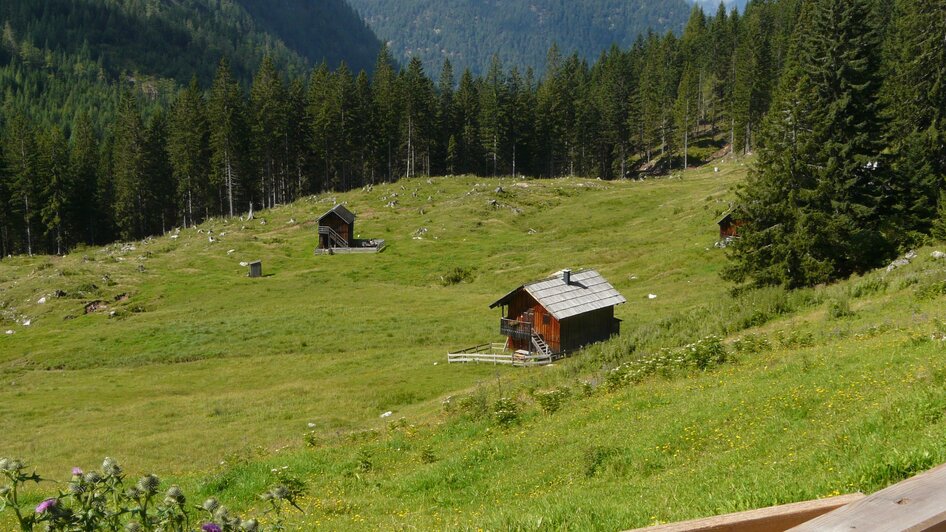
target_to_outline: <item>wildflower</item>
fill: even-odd
[[[80,477],[84,474],[82,469],[78,467],[73,467],[72,470],[72,475],[75,477]]]
[[[222,528],[216,523],[210,522],[211,523],[206,523],[200,528],[204,532],[222,532]]]
[[[183,504],[187,501],[181,489],[175,485],[169,488],[166,493],[165,500],[165,504]]]
[[[203,503],[202,508],[207,511],[212,513],[220,506],[219,502],[214,497],[209,498]]]
[[[149,495],[155,494],[160,483],[160,479],[156,476],[152,474],[150,474],[143,477],[138,481],[137,485],[138,489],[145,493]]]
[[[54,498],[50,498],[43,501],[36,507],[35,511],[38,515],[44,513],[53,508],[58,504],[58,500]]]
[[[116,461],[110,457],[106,457],[103,461],[102,468],[102,472],[106,475],[113,476],[117,476],[121,474],[122,470]]]

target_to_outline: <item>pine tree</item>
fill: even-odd
[[[943,211],[941,188],[946,187],[946,41],[942,30],[946,25],[946,2],[938,0],[901,0],[896,3],[895,20],[887,47],[890,51],[889,67],[884,88],[884,99],[888,109],[889,127],[888,142],[900,189],[906,199],[894,206],[896,215],[905,229],[923,232],[934,222],[939,226],[938,233],[946,222],[937,211]]]
[[[396,174],[396,162],[395,158],[398,142],[401,108],[398,91],[394,60],[388,48],[385,44],[379,53],[372,82],[372,93],[374,97],[374,108],[377,115],[377,120],[382,152],[382,156],[385,179],[389,181],[393,179]]]
[[[100,155],[99,144],[88,113],[84,112],[78,115],[71,135],[70,170],[74,183],[72,209],[68,215],[76,232],[76,238],[91,244],[97,242],[97,236],[101,231],[100,208],[96,199]]]
[[[505,144],[507,129],[506,118],[504,111],[507,105],[506,83],[499,57],[494,55],[488,71],[479,91],[480,100],[479,109],[480,142],[485,149],[488,159],[487,166],[493,176],[497,176],[500,154]]]
[[[7,165],[11,210],[15,214],[10,218],[17,219],[22,223],[23,249],[32,257],[36,237],[35,230],[38,226],[39,196],[41,188],[38,164],[38,156],[34,129],[28,118],[24,114],[17,112],[7,112],[8,117],[3,137],[3,157]]]
[[[146,235],[147,225],[146,214],[147,196],[151,191],[147,188],[145,132],[135,93],[126,86],[122,93],[113,135],[114,143],[112,150],[114,181],[114,216],[121,238],[128,240],[140,238]]]
[[[259,187],[256,191],[256,198],[262,207],[272,207],[283,198],[284,189],[285,151],[281,150],[286,136],[286,115],[288,111],[285,85],[271,57],[267,56],[264,60],[254,79],[250,93],[251,122],[250,127],[251,149],[253,156],[253,168],[258,180]]]
[[[209,144],[211,156],[211,180],[225,195],[228,215],[233,217],[241,188],[243,167],[241,157],[246,149],[246,123],[244,99],[238,83],[233,80],[227,60],[222,60],[219,66],[211,89],[208,107]]]
[[[807,3],[792,60],[785,70],[778,97],[761,135],[758,162],[740,196],[742,214],[748,222],[732,254],[734,261],[726,275],[738,281],[751,280],[759,284],[782,284],[792,287],[822,283],[873,267],[888,257],[894,249],[897,229],[890,227],[883,202],[890,194],[890,172],[882,155],[884,126],[879,107],[880,80],[877,33],[870,0],[825,0]]]
[[[196,78],[192,78],[190,85],[180,92],[172,110],[167,147],[168,156],[176,184],[177,204],[183,206],[183,227],[189,227],[198,223],[201,211],[207,208],[207,193],[209,189],[209,137],[204,102]]]
[[[69,217],[72,207],[72,203],[76,198],[69,162],[69,148],[63,132],[57,127],[52,127],[43,133],[39,140],[40,164],[41,172],[45,179],[43,194],[43,203],[40,214],[45,230],[45,236],[53,238],[56,254],[61,256],[72,242],[74,228]]]

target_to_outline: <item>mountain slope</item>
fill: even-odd
[[[531,2],[510,2],[499,0],[401,0],[394,2],[383,0],[350,0],[353,6],[360,11],[377,34],[389,43],[398,58],[403,61],[412,56],[421,57],[428,71],[437,72],[444,58],[449,58],[458,71],[467,66],[477,72],[484,72],[493,54],[497,54],[503,62],[523,69],[528,66],[542,72],[549,47],[555,41],[566,54],[576,50],[582,58],[593,59],[613,43],[627,48],[639,34],[651,29],[660,32],[668,30],[681,31],[692,6],[685,0],[592,0],[577,2],[570,0],[538,0]]]
[[[326,0],[313,7],[307,0],[284,0],[273,4],[252,0],[184,0],[130,0],[122,2],[107,2],[103,0],[8,0],[0,4],[0,23],[4,24],[3,48],[21,50],[26,46],[37,48],[39,67],[47,54],[88,56],[113,76],[121,72],[133,72],[185,82],[194,74],[207,85],[220,59],[227,56],[237,76],[245,80],[254,72],[265,54],[270,54],[279,65],[291,70],[325,60],[334,65],[343,59],[356,69],[371,67],[377,52],[378,40],[343,0]]]

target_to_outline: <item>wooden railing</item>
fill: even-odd
[[[329,247],[349,247],[348,240],[344,238],[333,229],[327,226],[318,226],[318,233],[329,237]],[[332,243],[333,239],[335,242],[333,246]]]
[[[506,349],[505,343],[487,343],[448,353],[448,363],[483,363],[518,366],[538,366],[551,364],[554,360],[554,356],[542,354],[531,354],[524,352],[512,352]]]
[[[533,327],[532,323],[523,321],[502,318],[500,321],[500,334],[512,338],[519,340],[530,340],[533,332]]]

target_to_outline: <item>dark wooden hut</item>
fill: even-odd
[[[261,261],[257,260],[249,263],[248,266],[249,266],[248,277],[255,278],[262,277],[262,268]]]
[[[574,271],[564,270],[554,276],[520,286],[492,304],[490,308],[500,307],[503,313],[500,324],[501,334],[507,337],[507,347],[517,351],[521,350],[546,355],[561,354],[594,342],[604,340],[619,332],[620,321],[614,317],[614,306],[626,302],[625,298],[595,270]]]
[[[734,211],[729,211],[722,216],[718,221],[719,229],[719,235],[720,241],[726,241],[734,238],[738,238],[738,228],[744,223],[743,220],[734,217]]]
[[[355,214],[350,211],[340,203],[321,216],[318,221],[319,245],[319,249],[344,248],[352,247],[352,243],[354,239],[354,228]]]

